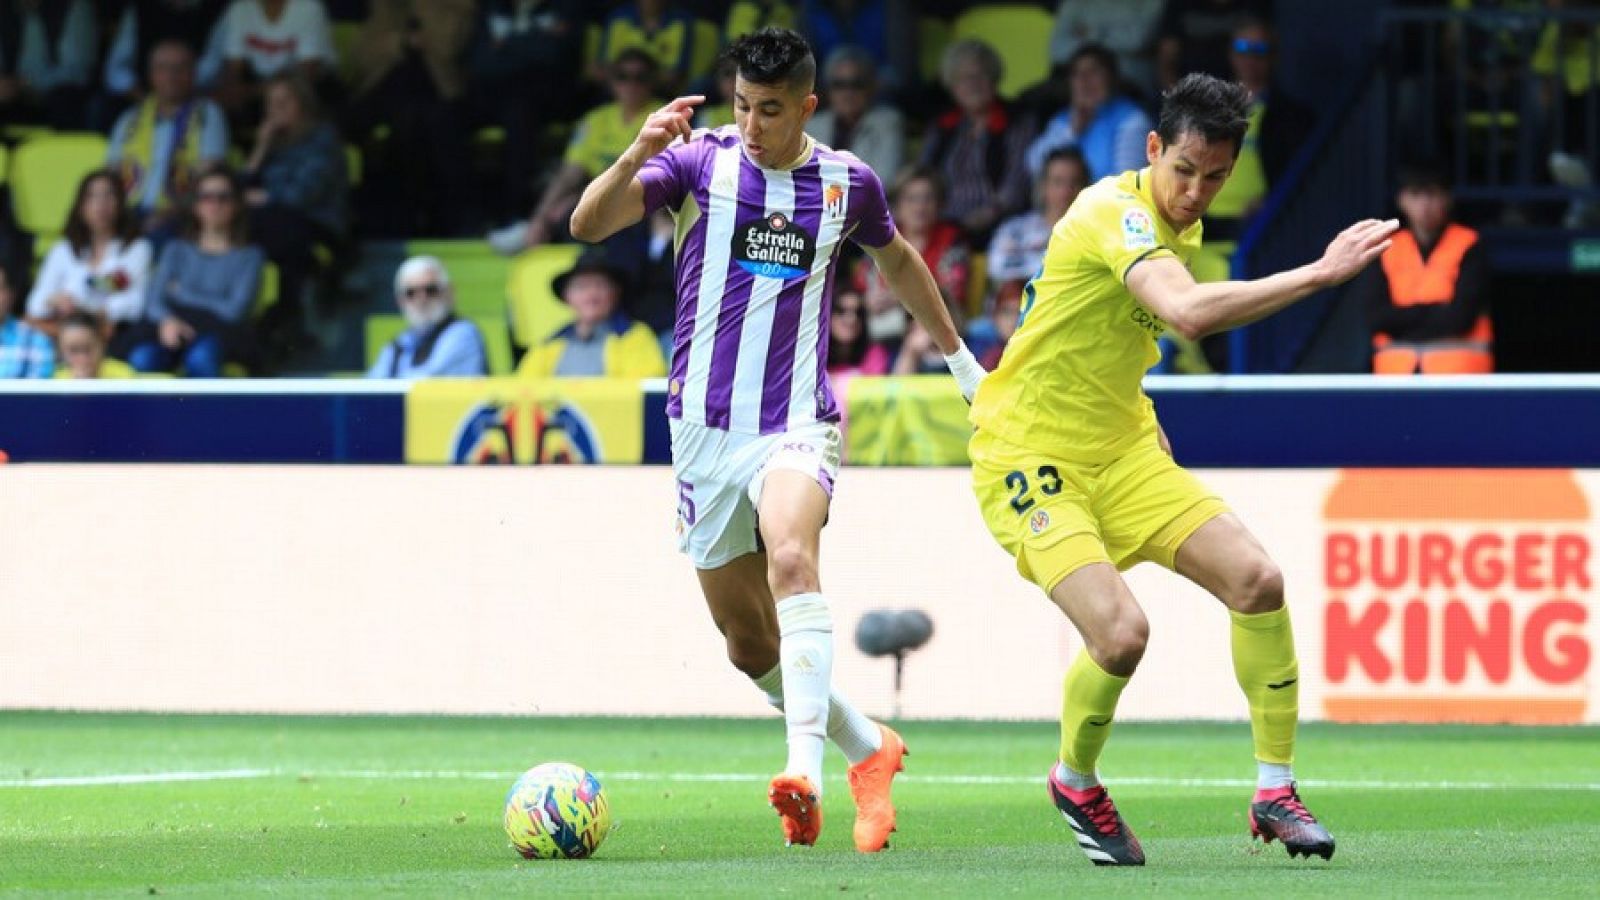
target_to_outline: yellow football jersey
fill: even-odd
[[[1160,358],[1157,342],[1167,325],[1138,303],[1124,284],[1128,271],[1140,260],[1175,256],[1186,265],[1202,243],[1200,222],[1178,233],[1158,215],[1150,190],[1149,168],[1103,179],[1084,190],[1053,229],[1040,272],[1025,288],[1021,319],[998,367],[982,383],[969,416],[973,425],[1012,444],[1093,465],[1115,459],[1155,426],[1153,407],[1142,391],[1142,376]]]

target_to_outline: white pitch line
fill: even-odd
[[[456,780],[513,781],[519,772],[452,770],[336,770],[234,769],[230,770],[117,774],[0,780],[0,788],[26,788],[99,786],[272,778],[270,777],[369,780]],[[1303,779],[1298,782],[1304,787],[1343,790],[1523,790],[1600,792],[1600,782],[1559,782],[1525,783],[1489,781],[1459,781]],[[765,783],[771,776],[757,773],[704,773],[619,771],[597,773],[603,781],[623,782]],[[1191,778],[1146,776],[1108,777],[1111,786],[1191,788],[1254,788],[1254,780],[1239,778]],[[999,775],[905,775],[898,776],[905,783],[942,785],[1037,785],[1043,776]]]
[[[115,774],[35,778],[0,780],[0,788],[41,788],[122,785],[247,779],[266,778],[278,773],[273,770],[263,769],[235,769],[231,770]]]

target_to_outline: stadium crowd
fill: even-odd
[[[338,278],[372,242],[448,237],[519,259],[571,243],[566,221],[584,186],[628,146],[649,111],[683,91],[708,95],[697,122],[707,128],[732,123],[731,73],[717,70],[717,52],[734,36],[774,23],[806,33],[819,59],[820,108],[809,129],[818,140],[866,159],[886,185],[898,226],[924,257],[972,349],[993,364],[1015,326],[1025,283],[1038,267],[1052,224],[1090,182],[1144,164],[1144,141],[1161,90],[1190,70],[1242,81],[1257,104],[1235,173],[1206,221],[1208,244],[1196,276],[1224,278],[1236,239],[1316,125],[1314,111],[1275,82],[1271,0],[1076,0],[1030,4],[887,0],[634,0],[606,3],[534,0],[0,0],[0,136],[13,164],[0,237],[0,378],[118,370],[67,365],[66,325],[88,322],[108,357],[141,372],[209,376],[279,371],[287,358],[316,344],[306,320],[341,295]],[[496,357],[523,355],[518,372],[544,374],[656,373],[670,347],[673,223],[661,214],[608,240],[601,255],[557,254],[562,268],[542,273],[537,291],[572,308],[552,330],[506,329],[504,296],[462,311],[468,293],[498,289],[450,276],[462,262],[419,253],[395,278],[396,334],[369,348],[370,375],[475,375],[506,368]],[[829,369],[843,375],[943,369],[866,259],[847,261],[851,282],[834,300]],[[19,179],[61,179],[66,156],[23,170],[22,152],[31,142],[99,134],[93,169],[55,188],[67,213],[60,221],[33,222],[18,202]],[[475,330],[477,350],[434,357],[442,333]],[[1005,34],[1050,32],[1046,56],[1033,59]],[[1204,371],[1208,356],[1174,344],[1171,366]]]

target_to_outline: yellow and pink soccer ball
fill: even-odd
[[[532,859],[586,858],[594,853],[612,829],[610,805],[604,789],[592,773],[570,763],[551,762],[529,769],[512,786],[505,800],[504,826],[513,846],[523,857]]]

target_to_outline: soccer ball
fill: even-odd
[[[504,826],[511,843],[523,857],[531,859],[586,858],[594,853],[612,828],[609,800],[596,777],[577,765],[556,762],[539,765],[527,771],[512,786],[505,800]]]

